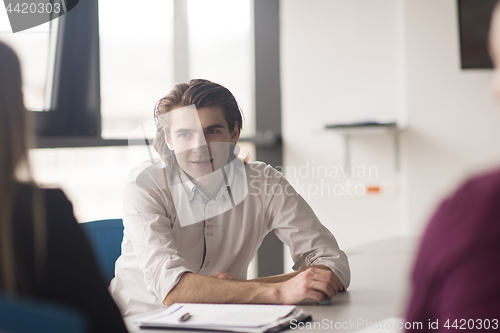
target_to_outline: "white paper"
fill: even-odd
[[[227,304],[205,304],[183,303],[176,303],[164,311],[150,317],[145,318],[141,320],[140,325],[147,325],[185,326],[194,327],[226,327],[230,328],[243,327],[254,328],[272,324],[291,313],[296,306],[270,305]],[[191,314],[189,320],[182,322],[178,320],[187,313]]]

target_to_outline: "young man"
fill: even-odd
[[[121,255],[116,264],[116,276],[111,283],[110,290],[125,316],[136,314],[179,302],[224,303],[261,303],[294,304],[310,298],[320,302],[349,287],[350,271],[346,255],[340,250],[334,237],[319,221],[307,203],[295,191],[281,174],[270,166],[260,162],[247,163],[236,157],[237,144],[242,126],[242,118],[237,102],[228,89],[207,80],[192,80],[188,83],[177,84],[172,91],[158,102],[155,111],[157,134],[154,145],[161,158],[151,163],[144,163],[132,171],[125,191],[124,214],[123,219],[125,228]],[[293,273],[246,281],[246,272],[265,235],[273,230],[290,249],[295,264]]]

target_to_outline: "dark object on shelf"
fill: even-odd
[[[328,129],[342,129],[355,128],[376,127],[397,127],[397,123],[395,122],[380,122],[370,121],[366,121],[364,122],[345,123],[326,125],[325,128]]]

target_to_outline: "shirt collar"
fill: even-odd
[[[208,200],[201,190],[197,187],[184,171],[180,167],[178,168],[179,172],[178,175],[183,186],[186,195],[190,202],[195,197],[196,191],[197,191]],[[234,181],[235,175],[235,168],[233,165],[233,161],[224,167],[228,179],[228,183],[231,187]],[[217,199],[223,195],[227,197],[228,195],[227,187],[224,180],[215,198]],[[216,172],[220,172],[219,170]]]
[[[179,166],[178,170],[178,174],[181,182],[185,191],[185,193],[189,200],[190,201],[193,199],[195,195],[194,191],[196,190],[196,186],[182,169]]]

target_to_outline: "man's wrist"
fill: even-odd
[[[280,300],[280,293],[278,284],[271,283],[267,283],[253,282],[256,286],[255,291],[256,289],[254,300],[253,298],[253,303],[260,303],[277,304],[281,303]]]

